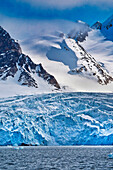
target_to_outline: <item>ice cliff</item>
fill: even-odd
[[[0,99],[0,145],[112,145],[113,143],[113,94],[83,93],[61,93],[59,94],[53,94],[25,96],[19,96],[2,99]]]

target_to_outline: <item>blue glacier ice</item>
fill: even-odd
[[[38,145],[113,145],[113,94],[95,93],[57,93],[55,94],[49,94],[18,96],[0,99],[0,145],[13,145],[13,146],[25,144]]]

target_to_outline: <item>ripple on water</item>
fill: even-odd
[[[49,170],[52,169],[64,170],[62,169],[69,170],[82,169],[86,170],[91,169],[97,169],[101,170],[101,169],[105,170],[112,169],[113,167],[113,160],[108,158],[108,154],[112,152],[113,152],[113,147],[24,147],[23,149],[15,150],[13,146],[13,148],[2,148],[1,146],[0,151],[0,168],[1,170],[6,169],[12,170],[11,169],[17,170],[22,169],[26,170],[45,169]]]

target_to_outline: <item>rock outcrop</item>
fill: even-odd
[[[36,76],[38,76],[42,78],[50,84],[54,86],[55,88],[59,89],[60,87],[55,77],[46,72],[47,71],[43,68],[42,64],[35,64],[30,58],[30,57],[22,53],[21,47],[20,46],[18,42],[17,42],[13,39],[10,36],[1,26],[0,29],[0,79],[3,80],[7,80],[9,76],[14,78],[15,76],[17,77],[17,81],[22,85],[26,85],[26,86],[38,88],[38,83],[35,77]]]
[[[99,84],[106,85],[111,82],[113,81],[113,78],[105,68],[99,63],[88,53],[87,54],[86,50],[78,43],[77,42],[78,48],[80,52],[81,57],[78,62],[78,67],[74,69],[69,72],[71,74],[81,74],[89,78],[92,78],[96,79]]]

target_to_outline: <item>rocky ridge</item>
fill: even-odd
[[[103,67],[103,65],[96,61],[94,57],[85,50],[80,44],[81,43],[74,41],[76,40],[69,39],[70,47],[75,53],[78,57],[77,68],[73,69],[68,72],[71,74],[81,74],[81,75],[92,79],[92,78],[97,80],[98,83],[102,85],[106,85],[111,82],[113,81],[113,77],[110,74],[106,69],[106,68]]]
[[[103,24],[98,21],[90,27],[93,29],[97,29],[101,30],[102,26],[102,25]]]
[[[42,64],[36,64],[31,60],[29,56],[22,53],[22,50],[18,42],[11,38],[8,32],[6,31],[1,27],[0,28],[0,79],[2,80],[6,80],[10,77],[14,78],[17,77],[17,80],[21,85],[25,85],[29,87],[33,87],[38,88],[38,83],[35,77],[36,76],[38,76],[42,78],[50,84],[56,88],[59,89],[60,87],[55,77],[46,72],[47,71],[43,68]]]
[[[99,29],[104,36],[105,36],[107,40],[109,40],[113,41],[113,35],[112,37],[113,33],[113,15],[111,16],[106,20],[104,21],[106,22],[100,23],[99,21],[94,24],[91,28],[94,29]]]

